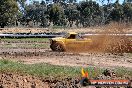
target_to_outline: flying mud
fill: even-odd
[[[126,33],[128,27],[124,24],[113,23],[115,24],[111,24],[107,26],[104,28],[102,28],[103,31],[96,33],[92,34],[91,32],[91,36],[88,32],[88,35],[85,37],[83,38],[88,38],[92,40],[94,42],[91,45],[87,44],[84,46],[87,48],[83,49],[85,48],[80,48],[74,47],[74,49],[69,49],[71,50],[69,51],[73,50],[75,53],[75,51],[80,52],[84,51],[87,52],[93,52],[100,53],[98,52],[109,53],[132,53],[132,32]]]

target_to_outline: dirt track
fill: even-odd
[[[107,67],[121,67],[132,68],[132,54],[128,53],[120,54],[101,53],[83,53],[63,52],[53,52],[49,49],[4,49],[0,52],[0,56],[1,58],[15,60],[26,63],[26,64],[43,63],[49,63],[49,64],[65,66],[65,65],[70,66],[82,66],[86,67],[90,65],[90,66]]]
[[[107,68],[120,67],[132,68],[132,54],[127,54],[117,55],[106,53],[76,53],[70,52],[72,53],[64,52],[53,52],[49,49],[41,49],[41,51],[38,49],[17,49],[19,50],[14,49],[10,49],[6,50],[3,49],[0,53],[0,58],[3,59],[8,59],[17,61],[22,62],[27,64],[42,63],[42,62],[51,64],[55,65],[59,65],[64,66],[64,65],[71,66],[81,66],[85,67],[92,66]],[[26,75],[14,73],[0,73],[0,88],[97,88],[93,86],[91,87],[82,87],[80,84],[80,78],[68,78],[60,80],[49,78],[43,78],[35,77],[30,75]],[[126,87],[121,87],[124,88]],[[37,52],[34,52],[35,51]]]

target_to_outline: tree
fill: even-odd
[[[88,2],[82,2],[78,7],[79,12],[80,10],[80,14],[81,20],[80,18],[81,22],[81,23],[83,26],[84,27],[90,26],[95,24],[97,20],[96,18],[100,18],[101,14],[99,4],[95,3],[97,2],[90,1],[86,1]]]
[[[16,17],[16,12],[17,14],[19,7],[18,9],[18,5],[16,1],[17,0],[0,0],[0,24],[1,28],[5,28],[3,27],[15,21]]]
[[[124,20],[127,21],[127,22],[132,21],[132,3],[124,3],[123,6],[124,16]]]
[[[68,4],[65,8],[65,12],[64,10],[67,20],[68,18],[68,21],[71,28],[73,24],[73,21],[77,20],[78,16],[78,13],[77,6],[72,4]]]
[[[120,5],[118,0],[113,4],[113,9],[110,15],[111,20],[113,21],[117,21],[118,22],[122,20],[124,16],[123,15],[124,11],[123,13],[123,8],[121,4]]]
[[[62,26],[63,24],[63,19],[65,19],[64,10],[65,9],[61,6],[60,5],[60,4],[55,3],[57,4],[52,5],[49,10],[49,15],[50,23],[52,21],[54,25]]]

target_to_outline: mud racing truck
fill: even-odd
[[[75,49],[77,50],[81,49],[79,50],[93,50],[91,49],[96,48],[96,50],[100,48],[100,49],[102,48],[108,51],[108,48],[113,48],[114,52],[115,50],[119,52],[120,51],[125,52],[123,51],[128,52],[132,52],[132,41],[131,39],[132,35],[130,34],[82,34],[74,32],[70,32],[68,33],[67,33],[62,37],[51,38],[50,41],[50,47],[53,51],[57,51],[62,52],[66,51],[70,49],[75,50]]]

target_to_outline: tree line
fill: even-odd
[[[71,27],[75,26],[76,27],[85,27],[98,26],[108,24],[113,21],[120,22],[131,23],[132,21],[132,5],[131,0],[123,0],[125,1],[121,4],[120,5],[119,0],[115,0],[117,1],[113,3],[109,0],[107,0],[107,3],[103,4],[104,0],[99,0],[102,5],[99,5],[96,1],[88,0],[77,3],[76,0],[53,0],[54,3],[52,4],[47,3],[44,1],[40,2],[42,3],[34,2],[33,3],[28,5],[26,4],[26,0],[0,0],[0,27],[3,28],[6,26],[20,26],[20,25],[24,27],[48,27],[52,25],[53,26]]]

